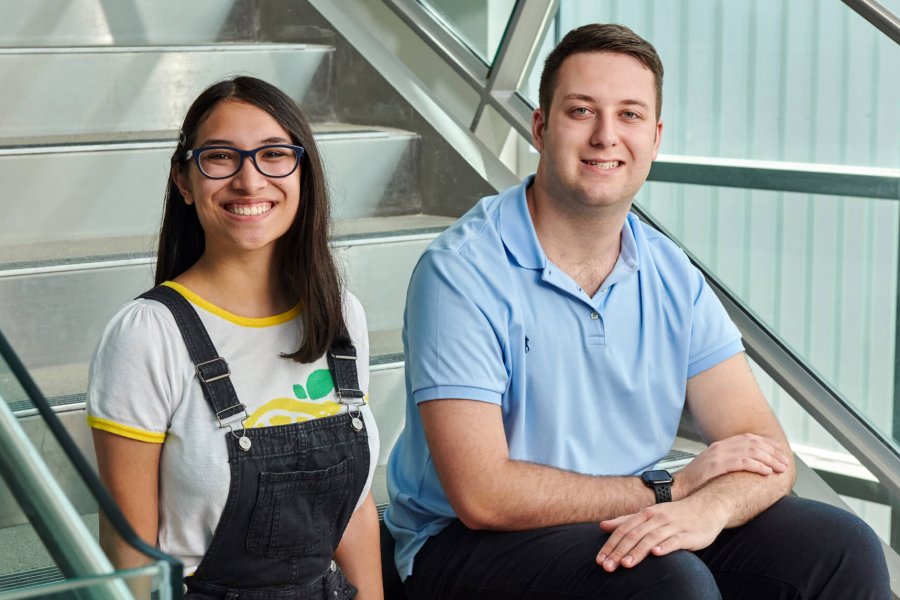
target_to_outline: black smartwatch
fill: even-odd
[[[649,470],[643,472],[640,476],[645,485],[653,489],[656,497],[656,503],[671,502],[672,498],[671,490],[673,482],[673,477],[667,470]]]

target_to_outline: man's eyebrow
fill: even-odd
[[[563,100],[576,100],[588,102],[596,102],[595,98],[589,95],[580,93],[573,93],[566,94],[563,98]],[[651,107],[646,102],[636,99],[626,99],[619,102],[620,105],[635,106],[641,107],[647,110]]]
[[[632,106],[637,106],[649,110],[649,105],[645,102],[641,100],[633,99],[627,99],[620,102],[620,104]]]
[[[595,100],[593,97],[585,94],[577,93],[570,93],[564,96],[563,100],[580,100],[590,102],[594,102]]]

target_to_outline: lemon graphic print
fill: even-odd
[[[273,399],[254,411],[246,421],[245,426],[251,428],[282,425],[299,422],[335,415],[341,411],[341,404],[330,400],[322,400],[335,388],[329,369],[319,369],[314,371],[308,376],[305,387],[299,384],[293,386],[294,398],[285,397]]]

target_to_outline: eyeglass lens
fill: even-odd
[[[288,175],[296,168],[298,161],[297,151],[288,146],[268,146],[256,150],[253,161],[257,169],[264,175],[274,177],[282,177]],[[199,165],[203,173],[210,177],[223,178],[236,174],[242,166],[243,158],[241,154],[234,149],[221,147],[202,150],[198,157]]]

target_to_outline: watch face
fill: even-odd
[[[641,474],[641,478],[647,485],[672,483],[673,479],[669,472],[664,470],[649,470],[651,471],[646,471]]]

